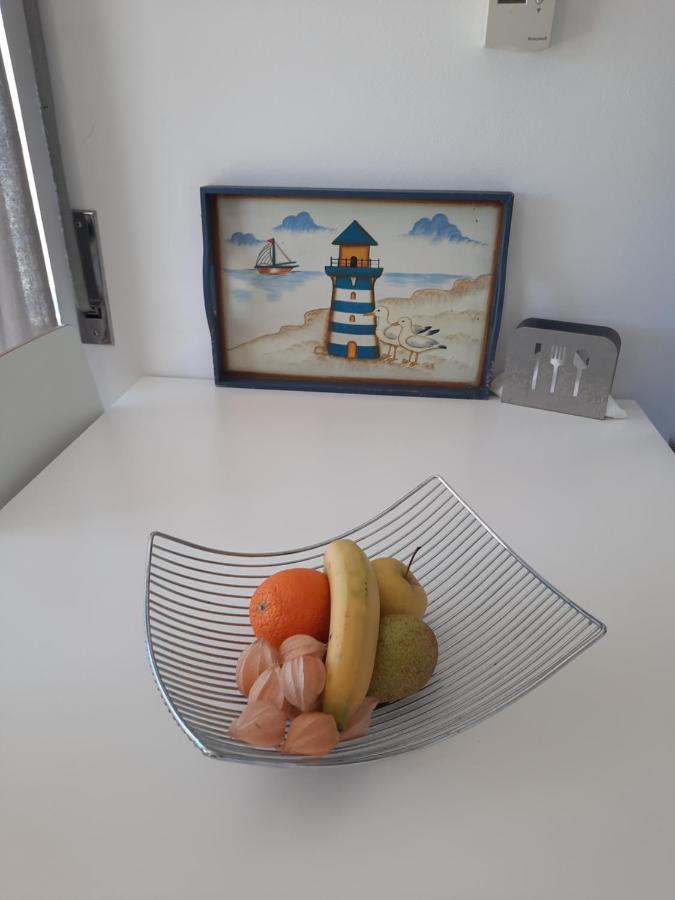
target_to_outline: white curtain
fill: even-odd
[[[16,120],[4,66],[0,57],[0,354],[56,327],[57,323],[25,168]]]

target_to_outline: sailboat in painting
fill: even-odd
[[[256,260],[254,267],[260,275],[285,275],[290,273],[298,266],[297,262],[291,260],[276,241],[273,238],[266,241]]]

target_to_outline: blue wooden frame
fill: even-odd
[[[205,309],[211,336],[215,384],[248,388],[306,390],[332,392],[481,399],[488,397],[494,359],[500,328],[505,287],[507,257],[514,196],[511,192],[499,192],[331,189],[208,185],[200,188],[204,252],[203,259],[203,277]],[[494,294],[481,381],[480,385],[453,388],[430,384],[408,384],[404,382],[372,382],[314,379],[260,375],[240,374],[226,370],[222,352],[220,313],[216,269],[213,198],[220,196],[283,197],[331,199],[381,200],[498,203],[502,206],[501,231],[499,235]]]

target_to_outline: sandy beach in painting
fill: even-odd
[[[286,374],[298,377],[356,378],[432,382],[436,381],[469,383],[479,379],[480,346],[484,332],[490,294],[491,276],[482,276],[475,279],[457,279],[449,290],[436,288],[418,290],[408,297],[384,297],[376,302],[389,310],[391,322],[408,315],[415,322],[438,330],[437,337],[448,349],[431,351],[421,354],[419,364],[411,368],[405,364],[408,353],[400,349],[395,362],[381,359],[369,360],[346,360],[328,356],[324,350],[329,312],[328,307],[311,309],[305,313],[302,324],[281,326],[276,332],[243,342],[227,351],[227,366],[233,371],[254,371],[266,374]]]

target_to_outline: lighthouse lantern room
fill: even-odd
[[[327,351],[329,355],[348,358],[379,359],[379,348],[376,333],[374,285],[383,272],[379,259],[372,258],[370,249],[378,243],[355,219],[332,243],[338,247],[338,256],[330,258],[330,265],[325,266],[325,271],[332,281],[332,293],[327,342]]]

